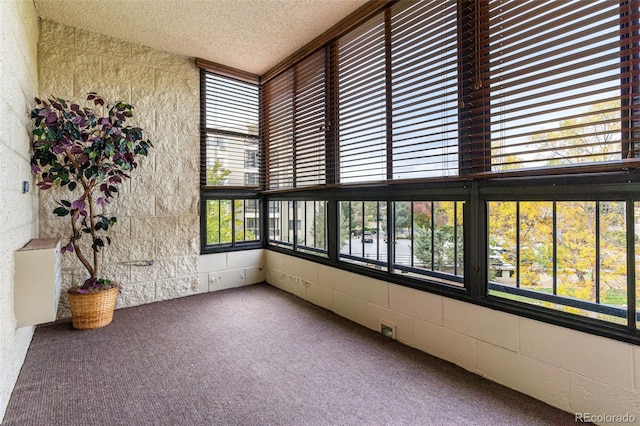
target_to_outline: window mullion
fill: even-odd
[[[601,303],[600,298],[601,294],[600,290],[601,278],[600,274],[601,264],[601,238],[600,231],[601,233],[600,211],[601,211],[600,206],[601,202],[596,200],[595,205],[595,271],[594,278],[595,284],[595,303]]]
[[[626,202],[626,232],[627,236],[626,240],[627,260],[627,324],[629,329],[633,331],[637,330],[637,304],[636,289],[637,285],[636,268],[636,245],[635,238],[636,232],[635,225],[635,201],[627,199]]]
[[[552,207],[553,212],[552,214],[553,218],[552,219],[553,224],[552,229],[552,237],[553,253],[552,257],[553,261],[553,273],[552,294],[557,295],[557,286],[558,284],[557,279],[558,269],[557,271],[558,252],[557,241],[558,237],[557,232],[558,232],[557,225],[557,202],[553,200]]]

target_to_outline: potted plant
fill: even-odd
[[[69,217],[70,230],[63,240],[62,252],[75,254],[88,273],[88,277],[83,284],[68,290],[73,327],[77,329],[99,328],[111,322],[119,288],[118,284],[100,275],[100,251],[112,242],[106,233],[117,223],[117,218],[106,214],[104,209],[118,193],[118,186],[130,177],[129,173],[137,167],[136,156],[141,155],[146,156],[152,145],[141,128],[127,125],[125,121],[133,116],[133,106],[124,102],[108,102],[95,93],[89,93],[87,98],[99,111],[57,98],[43,100],[36,98],[36,107],[31,112],[31,118],[34,124],[31,163],[32,172],[38,177],[37,185],[42,191],[59,187],[54,213],[57,217]]]

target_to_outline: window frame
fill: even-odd
[[[207,97],[211,95],[207,89],[207,76],[215,76],[230,85],[236,83],[243,86],[252,85],[256,87],[258,95],[256,109],[260,108],[260,93],[259,78],[236,70],[222,69],[215,67],[208,69],[208,65],[200,64],[200,141],[201,148],[200,173],[200,250],[202,254],[263,248],[262,235],[264,227],[261,196],[260,192],[261,186],[262,165],[259,158],[256,159],[257,173],[247,170],[247,161],[249,153],[260,152],[261,147],[259,131],[257,134],[242,133],[207,127],[208,107]],[[208,159],[207,154],[208,150],[207,141],[211,135],[229,136],[244,141],[240,144],[244,152],[235,173],[242,176],[244,185],[231,186],[227,184],[221,185],[208,185],[207,176]],[[208,225],[207,220],[207,207],[208,201],[225,200],[232,202],[231,217],[231,242],[208,243],[207,238]],[[258,204],[255,214],[259,227],[255,240],[246,241],[236,238],[235,202],[239,200],[256,200]],[[249,175],[257,174],[255,185],[248,185]],[[254,140],[258,143],[247,144],[247,140]],[[246,220],[242,228],[246,233]],[[257,113],[258,121],[261,116]]]
[[[504,200],[523,201],[557,199],[582,201],[601,200],[635,202],[640,198],[640,163],[636,158],[616,160],[613,164],[589,164],[540,170],[519,170],[496,173],[491,171],[491,127],[484,112],[491,109],[485,88],[471,77],[488,72],[487,60],[473,54],[483,49],[481,37],[469,36],[486,30],[487,20],[482,14],[490,0],[461,0],[457,30],[459,52],[472,52],[470,57],[459,53],[458,77],[459,109],[458,161],[460,173],[456,176],[341,184],[339,173],[339,129],[331,123],[339,123],[339,94],[333,89],[338,83],[337,40],[375,15],[382,13],[389,19],[395,0],[383,0],[375,5],[370,4],[332,30],[262,76],[262,84],[266,83],[319,49],[326,49],[326,125],[325,130],[326,184],[311,188],[274,188],[257,192],[262,199],[263,247],[355,273],[529,318],[640,345],[640,323],[629,321],[627,325],[612,324],[604,321],[506,299],[489,294],[489,241],[487,202]],[[339,224],[338,201],[343,200],[383,201],[390,203],[397,201],[451,200],[464,201],[464,288],[444,285],[436,280],[413,278],[339,261]],[[269,216],[269,200],[327,200],[327,257],[321,257],[268,243]],[[640,307],[636,298],[635,245],[628,243],[628,316],[636,319]],[[630,145],[638,135],[638,128],[623,128],[629,137],[623,140]],[[632,71],[638,79],[639,66]],[[629,4],[638,5],[638,0],[629,0]],[[387,100],[387,115],[391,108]],[[387,132],[387,142],[393,137]],[[627,18],[620,16],[621,24]],[[267,156],[263,146],[263,158]]]
[[[218,191],[207,190],[201,192],[200,203],[200,226],[201,254],[205,254],[222,252],[263,248],[262,236],[264,227],[263,215],[262,198],[259,191]],[[235,214],[232,208],[232,241],[230,242],[208,244],[207,239],[207,201],[232,201],[232,205],[239,200],[256,200],[258,204],[255,214],[259,227],[256,240],[251,240],[247,241],[243,240],[239,241],[236,239]]]

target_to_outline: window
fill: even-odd
[[[258,173],[245,173],[245,179],[244,181],[246,186],[258,186],[259,184],[259,177]]]
[[[259,105],[259,93],[258,86],[209,72],[201,71],[202,143],[201,172],[201,244],[203,252],[208,252],[238,248],[252,248],[260,246],[260,218],[259,195],[256,190],[260,185],[260,165],[258,153]]]
[[[463,214],[464,202],[446,201],[339,201],[339,260],[416,279],[427,279],[432,282],[460,287],[464,287],[464,243]]]
[[[276,200],[268,202],[269,208],[269,227],[268,232],[270,245],[309,254],[327,256],[327,201]],[[282,234],[282,229],[286,229],[286,233]]]
[[[516,202],[489,202],[489,240],[490,294],[517,300],[622,324],[626,323],[628,288],[627,263],[627,240],[639,238],[636,232],[628,236],[627,205],[624,201],[520,201]]]
[[[471,95],[472,113],[484,126],[476,128],[476,133],[487,141],[485,154],[478,150],[473,154],[490,160],[490,166],[484,170],[496,173],[523,170],[595,166],[637,157],[637,151],[631,134],[623,129],[633,129],[633,120],[637,120],[637,86],[638,56],[631,48],[637,46],[638,26],[638,3],[634,1],[614,1],[592,2],[570,1],[529,3],[525,6],[519,2],[490,1],[478,38],[487,40],[485,52],[477,66],[473,84],[479,89]],[[479,101],[489,95],[489,102]]]
[[[381,270],[388,270],[388,254],[386,237],[387,233],[387,203],[379,201],[339,201],[339,240],[340,244],[339,253],[340,260],[354,263]]]
[[[386,111],[385,44],[383,15],[379,15],[338,41],[339,110],[338,114],[339,126],[339,182],[346,183],[386,179]]]
[[[301,220],[297,220],[297,226],[295,226],[295,230],[300,231],[302,226],[302,224]],[[292,231],[294,230],[294,222],[293,220],[289,220],[289,230]]]
[[[202,161],[203,171],[201,181],[202,187],[237,186],[259,187],[259,183],[256,179],[249,182],[244,178],[246,173],[259,174],[259,161],[257,154],[259,123],[259,91],[257,85],[246,83],[212,73],[202,71],[203,90],[203,107],[202,130],[204,141]]]
[[[298,188],[324,184],[326,179],[325,138],[325,107],[326,103],[325,56],[324,49],[316,53],[263,85],[263,102],[264,114],[263,125],[264,142],[266,149],[268,172],[268,189]]]
[[[388,176],[393,179],[402,179],[449,176],[458,174],[458,87],[457,0],[447,0],[434,2],[400,2],[391,9],[391,89],[392,169]]]
[[[380,14],[340,39],[338,43],[339,143],[339,182],[346,183],[448,176],[458,174],[458,99],[457,0],[431,2],[400,2],[391,9],[389,15]]]
[[[205,201],[205,221],[206,225],[205,232],[206,237],[205,242],[205,246],[214,245],[219,245],[234,246],[246,242],[254,242],[259,241],[259,211],[257,199],[213,199],[207,198]]]
[[[640,244],[640,161],[638,154],[640,86],[640,0],[566,1],[468,0],[420,0],[392,2],[368,10],[325,41],[266,74],[261,85],[260,134],[209,126],[204,144],[211,182],[228,186],[257,186],[250,197],[235,193],[217,200],[263,199],[269,216],[262,219],[268,247],[302,256],[319,255],[322,263],[498,309],[639,343],[640,286],[637,281]],[[255,228],[255,222],[244,220],[246,230]],[[264,164],[263,174],[252,168]]]
[[[259,160],[258,151],[256,150],[245,150],[245,165],[244,167],[248,169],[251,168],[255,168],[259,167]]]
[[[387,236],[384,241],[392,241],[394,245],[394,268],[395,272],[421,279],[426,278],[446,284],[462,287],[464,283],[464,225],[463,219],[464,201],[395,201],[394,206],[394,221],[393,238]]]

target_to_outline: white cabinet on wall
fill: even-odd
[[[56,317],[61,285],[61,275],[60,242],[56,239],[34,239],[14,254],[15,266],[14,310],[17,323],[17,327],[22,327],[54,321]]]

